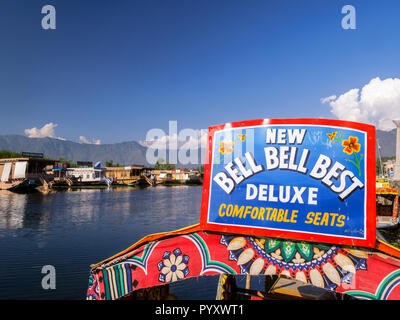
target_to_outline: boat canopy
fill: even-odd
[[[388,194],[395,195],[399,195],[399,190],[394,188],[376,188],[376,194],[383,195]]]

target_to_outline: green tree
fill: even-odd
[[[176,169],[176,165],[175,164],[165,163],[165,160],[161,158],[159,158],[156,163],[154,167],[154,169],[159,170],[172,170]]]
[[[15,158],[22,157],[22,153],[14,152],[10,151],[6,149],[1,149],[0,152],[0,157],[1,159],[10,158]]]
[[[106,167],[113,167],[114,166],[113,161],[114,160],[109,160],[111,161],[106,161]]]

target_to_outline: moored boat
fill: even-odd
[[[143,165],[132,165],[130,166],[107,167],[106,168],[106,172],[105,174],[107,178],[111,180],[113,185],[126,186],[137,186],[145,169]]]
[[[53,160],[43,159],[43,155],[37,155],[33,157],[28,155],[24,157],[16,158],[0,159],[0,189],[5,190],[9,190],[15,192],[29,192],[46,183],[46,175],[43,173],[48,166],[52,166],[54,162]]]
[[[377,200],[376,201],[376,212],[377,228],[399,228],[399,209],[398,205],[399,201],[399,191],[394,188],[377,188],[376,191]]]
[[[92,162],[85,162],[84,161],[85,165],[79,165],[78,161],[78,168],[67,168],[66,171],[65,176],[73,180],[73,186],[96,186],[103,185],[110,186],[112,182],[111,178],[106,177],[106,168],[102,167],[100,162],[98,162],[93,166]]]

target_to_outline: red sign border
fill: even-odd
[[[376,239],[376,187],[375,182],[376,178],[375,155],[375,127],[371,125],[349,121],[326,119],[320,119],[300,118],[298,119],[260,119],[235,122],[220,125],[210,126],[208,130],[208,137],[204,170],[200,225],[201,229],[205,231],[215,231],[225,233],[233,233],[258,236],[284,238],[295,240],[299,240],[359,246],[370,247],[374,247]],[[361,239],[347,238],[335,236],[310,234],[305,232],[283,231],[237,226],[226,226],[209,223],[207,221],[210,195],[211,163],[213,148],[213,141],[214,133],[223,129],[256,126],[262,125],[322,125],[342,127],[362,131],[366,133],[367,137],[367,148],[366,165],[367,176],[366,185],[367,189],[366,200],[367,213],[366,222],[366,239]]]

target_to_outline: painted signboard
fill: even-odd
[[[208,148],[205,168],[201,217],[201,225],[204,230],[241,233],[248,235],[269,236],[293,239],[373,247],[375,243],[375,128],[370,125],[344,121],[320,119],[265,119],[232,123],[210,127],[208,135]]]

